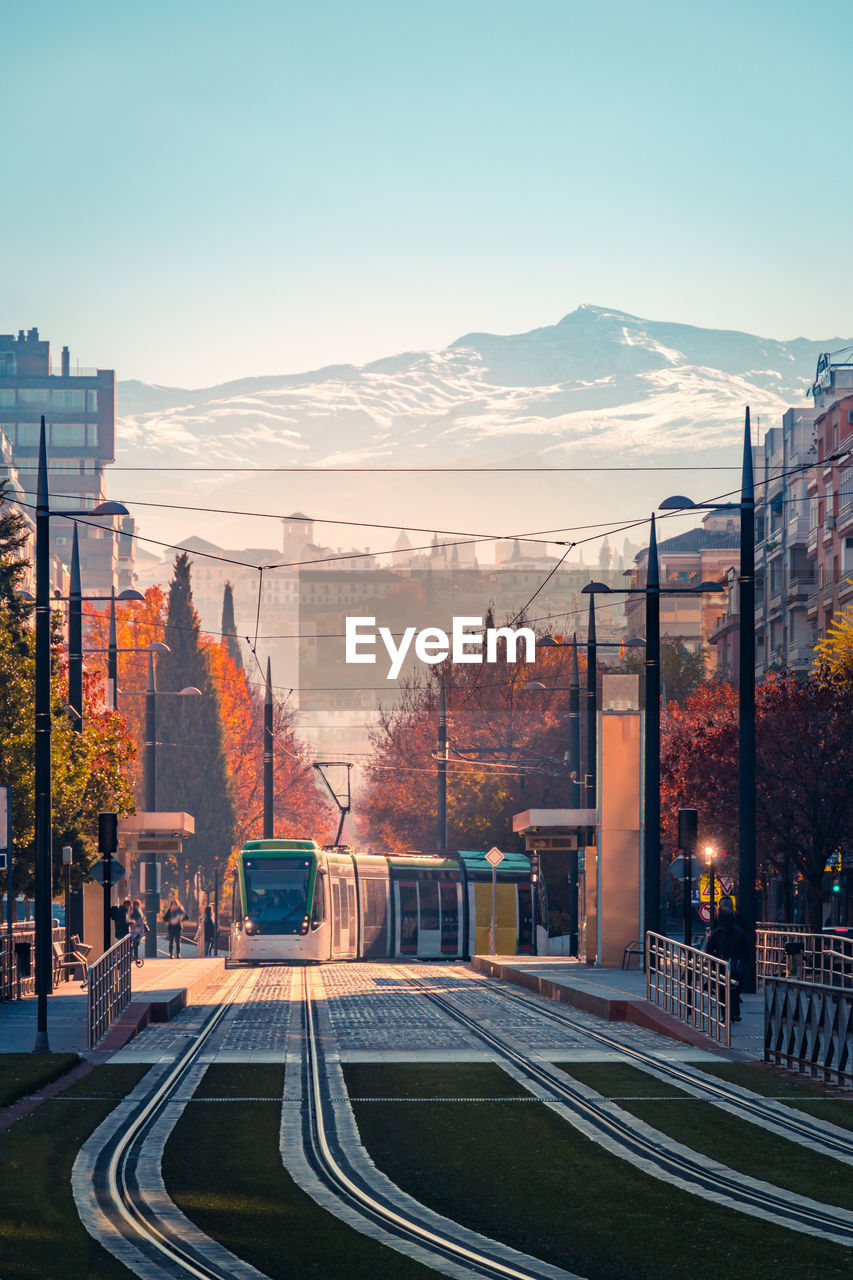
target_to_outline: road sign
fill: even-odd
[[[504,860],[504,854],[496,847],[492,847],[485,855],[485,857],[492,867],[495,868]]]
[[[114,857],[111,861],[111,884],[115,885],[126,875],[126,868]],[[103,886],[105,882],[105,875],[106,859],[101,859],[90,868],[90,872],[92,876],[99,884]]]

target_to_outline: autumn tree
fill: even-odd
[[[817,921],[817,906],[825,895],[822,885],[826,860],[845,842],[853,839],[853,738],[848,730],[853,712],[853,686],[828,675],[822,679],[773,676],[756,689],[756,813],[760,863],[781,877],[784,889],[789,893],[792,870],[801,876],[806,886],[812,920]],[[671,706],[662,724],[662,808],[665,844],[675,853],[677,809],[683,806],[698,808],[704,831],[728,851],[734,871],[737,849],[737,763],[738,717],[737,692],[726,684],[702,686],[681,705]]]
[[[819,641],[815,650],[815,674],[818,679],[835,679],[853,683],[853,606],[848,605],[833,617],[828,627],[826,637]]]

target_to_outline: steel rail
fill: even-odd
[[[138,1247],[142,1244],[172,1265],[180,1269],[178,1274],[191,1276],[196,1280],[232,1280],[233,1273],[200,1257],[193,1248],[175,1241],[163,1218],[143,1202],[137,1203],[139,1191],[129,1167],[135,1158],[136,1150],[197,1058],[206,1041],[222,1020],[236,997],[254,974],[248,970],[244,976],[234,984],[225,1001],[215,1009],[195,1039],[180,1056],[174,1066],[143,1104],[111,1147],[105,1177],[107,1196],[125,1227],[122,1233],[128,1241]]]
[[[490,1047],[500,1057],[508,1061],[531,1081],[551,1092],[555,1100],[584,1118],[602,1133],[638,1158],[654,1165],[668,1177],[674,1177],[712,1195],[718,1202],[722,1191],[742,1212],[744,1205],[751,1205],[758,1215],[766,1218],[769,1212],[789,1228],[795,1221],[807,1233],[821,1232],[833,1235],[837,1243],[853,1246],[853,1224],[843,1210],[827,1206],[815,1208],[795,1203],[790,1196],[762,1188],[754,1188],[747,1177],[708,1171],[701,1163],[698,1153],[695,1159],[671,1152],[662,1144],[636,1130],[628,1112],[623,1120],[607,1111],[607,1100],[587,1098],[570,1089],[552,1068],[520,1052],[501,1038],[483,1027],[443,996],[435,993],[420,979],[407,974],[407,981],[420,990],[437,1007]]]
[[[444,1259],[476,1269],[477,1274],[502,1280],[540,1280],[545,1273],[519,1269],[468,1247],[451,1236],[437,1233],[402,1212],[389,1201],[360,1185],[346,1172],[335,1155],[327,1132],[325,1115],[329,1098],[323,1094],[323,1054],[317,1037],[308,970],[303,971],[303,1001],[305,1024],[305,1055],[309,1078],[309,1128],[312,1141],[315,1170],[339,1198],[402,1240],[414,1242]],[[554,1268],[549,1264],[543,1264],[553,1275]]]
[[[774,1125],[787,1131],[793,1141],[799,1138],[808,1140],[809,1146],[814,1147],[815,1133],[813,1117],[792,1112],[790,1116],[782,1115],[767,1105],[773,1098],[764,1101],[757,1095],[747,1098],[716,1078],[708,1076],[699,1081],[689,1072],[654,1055],[627,1045],[578,1021],[562,1009],[539,1005],[529,998],[507,989],[492,979],[485,979],[491,991],[529,1011],[533,1012],[586,1036],[627,1058],[653,1069],[653,1073],[707,1093],[715,1105],[724,1102],[751,1120],[763,1119],[772,1120]],[[825,1150],[822,1154],[853,1158],[853,1132],[848,1139],[842,1134],[830,1134],[820,1131],[820,1143]]]

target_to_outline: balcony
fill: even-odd
[[[807,541],[807,548],[810,553],[814,553],[817,551],[818,543],[818,538],[819,532],[818,528],[811,528],[809,531]]]
[[[788,666],[793,669],[800,670],[809,670],[814,660],[814,645],[801,641],[794,641],[788,643],[786,657]]]
[[[810,595],[815,591],[816,579],[814,573],[809,575],[792,577],[787,584],[786,596],[789,603],[806,601]]]
[[[843,527],[853,523],[853,501],[849,501],[840,507],[837,518],[837,527]]]
[[[810,532],[810,521],[808,515],[799,515],[789,520],[787,526],[787,540],[789,546],[794,545],[807,544]]]

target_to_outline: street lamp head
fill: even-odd
[[[178,696],[186,697],[191,696],[202,696],[201,690],[193,686],[189,686],[180,690]]]
[[[98,517],[115,516],[126,516],[130,514],[127,508],[122,504],[115,501],[109,500],[99,504],[92,509],[88,514]]]
[[[559,647],[557,642],[552,636],[548,635],[538,640],[537,643],[540,647]]]
[[[35,598],[33,594],[26,590],[21,590],[17,592],[19,599],[27,603],[35,603]]]
[[[119,601],[144,601],[144,596],[138,591],[134,589],[125,589],[117,595],[116,599]]]
[[[152,642],[147,646],[147,650],[152,653],[167,653],[171,652],[170,647],[163,642]]]
[[[697,504],[688,497],[681,495],[672,495],[659,504],[659,510],[687,510],[695,508]]]
[[[632,638],[626,640],[624,643],[625,647],[638,648],[646,648],[646,641],[639,638]]]
[[[601,582],[592,581],[583,587],[581,593],[589,595],[594,594],[599,594],[612,593],[611,587]]]
[[[527,682],[523,687],[523,691],[545,691],[546,687],[544,684],[538,681]]]
[[[720,593],[725,590],[724,586],[718,582],[708,581],[703,581],[699,586],[699,590],[703,592]]]

